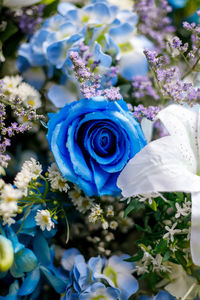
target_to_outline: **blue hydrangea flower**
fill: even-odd
[[[82,300],[97,299],[113,300],[117,299],[126,300],[138,290],[138,284],[136,279],[131,274],[134,268],[133,263],[125,262],[124,259],[128,258],[128,255],[122,255],[121,257],[113,256],[109,259],[97,257],[91,257],[87,264],[84,258],[77,249],[73,248],[64,252],[61,263],[64,269],[70,277],[69,283],[66,287],[66,293],[62,300],[73,300],[78,299]]]
[[[110,286],[114,287],[119,288],[120,292],[119,298],[120,300],[124,300],[129,299],[129,297],[137,292],[139,286],[137,281],[132,275],[132,273],[135,268],[133,263],[124,261],[126,259],[130,257],[129,255],[125,255],[119,256],[113,256],[106,261],[102,261],[101,257],[91,258],[88,263],[93,272],[93,279],[103,279],[107,281]]]
[[[105,285],[99,282],[100,283],[95,283],[90,286],[81,294],[80,295],[79,299],[82,300],[89,300],[100,299],[111,300],[115,300],[119,299],[119,290],[112,287],[105,287]]]
[[[121,10],[118,6],[109,4],[109,1],[98,0],[90,3],[82,8],[78,8],[72,4],[64,2],[58,5],[58,13],[46,20],[40,30],[38,30],[28,42],[23,44],[19,47],[17,64],[18,68],[23,74],[25,79],[38,88],[42,86],[45,80],[44,75],[44,70],[48,78],[51,78],[56,70],[61,70],[61,75],[65,75],[68,80],[70,78],[71,62],[69,58],[69,51],[74,50],[79,51],[80,42],[83,42],[89,46],[89,50],[93,55],[93,59],[99,62],[99,68],[103,68],[103,70],[108,70],[112,63],[112,57],[119,62],[119,74],[130,81],[134,75],[144,75],[147,71],[148,66],[147,61],[142,51],[146,48],[152,48],[152,44],[143,36],[137,35],[136,25],[138,21],[138,16],[134,13],[128,10]],[[69,96],[66,92],[65,97]]]
[[[115,184],[119,173],[130,159],[146,145],[144,136],[139,124],[131,115],[126,104],[123,100],[115,101],[109,101],[102,97],[95,97],[91,99],[81,99],[80,101],[71,103],[63,108],[57,113],[51,115],[48,124],[48,132],[47,136],[51,150],[53,153],[58,166],[63,176],[72,182],[78,184],[85,193],[90,196],[95,195],[119,195],[120,191]]]

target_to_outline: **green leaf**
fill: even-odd
[[[149,206],[153,211],[157,211],[157,204],[155,200],[152,200],[152,204],[149,204]]]
[[[129,258],[124,260],[124,261],[131,262],[140,261],[138,260],[142,259],[143,255],[143,251],[141,250],[139,250],[137,254]]]
[[[180,251],[176,251],[175,254],[175,256],[177,260],[182,266],[186,267],[187,263],[184,257],[184,253]]]
[[[167,248],[167,241],[163,239],[164,240],[160,240],[159,244],[155,247],[154,251],[157,255],[159,253],[164,254],[166,252]]]
[[[196,10],[200,7],[200,0],[188,0],[184,9],[184,16],[191,16],[194,12],[195,14]]]
[[[48,5],[55,1],[56,0],[44,0],[39,3],[43,3],[47,5]]]
[[[168,260],[169,260],[170,256],[171,258],[172,253],[169,249],[165,254],[162,260],[162,262],[164,262]]]
[[[123,217],[126,218],[129,213],[133,210],[136,212],[140,209],[144,207],[143,204],[138,201],[138,199],[135,199],[135,198],[131,200],[129,204],[125,210],[124,215]]]
[[[43,13],[43,17],[46,18],[50,16],[57,11],[57,6],[59,2],[59,0],[54,0],[52,1],[47,5],[46,6],[44,9]]]
[[[13,23],[9,21],[8,22],[6,28],[3,32],[0,33],[0,39],[2,43],[9,39],[12,36],[18,31],[18,27]]]

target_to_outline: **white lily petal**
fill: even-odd
[[[198,193],[192,193],[192,207],[191,226],[191,237],[190,241],[191,247],[191,252],[193,263],[199,266],[200,266],[200,192],[196,192]]]
[[[178,135],[180,140],[181,138],[185,143],[189,143],[194,152],[195,156],[198,161],[198,153],[197,134],[198,118],[198,114],[194,111],[190,109],[184,107],[180,105],[171,105],[166,108],[162,110],[158,113],[157,118],[160,119],[168,131],[170,135]]]
[[[200,177],[196,175],[197,163],[192,150],[189,145],[185,144],[185,145],[179,140],[177,136],[168,136],[152,142],[145,147],[134,157],[127,164],[120,174],[117,181],[117,185],[122,191],[122,195],[125,197],[129,197],[134,195],[151,193],[154,192],[169,192],[174,191],[197,192],[200,188]]]
[[[152,138],[153,128],[153,126],[154,122],[144,117],[141,122],[141,127],[145,137],[148,143],[149,142],[150,142]]]

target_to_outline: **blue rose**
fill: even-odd
[[[116,185],[117,178],[120,172],[131,158],[145,146],[146,142],[140,126],[130,113],[126,104],[123,100],[115,101],[109,101],[102,97],[95,97],[91,99],[82,99],[67,105],[56,114],[52,114],[48,123],[48,132],[47,137],[52,151],[58,166],[64,177],[70,181],[77,184],[88,196],[97,195],[119,195],[120,191]]]

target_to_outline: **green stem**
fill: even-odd
[[[200,283],[200,279],[197,273],[194,268],[194,266],[191,266],[190,268],[193,275],[196,279],[198,283],[199,285]]]
[[[195,68],[198,64],[200,60],[200,54],[193,66],[191,67],[190,68],[181,78],[182,80],[186,77],[193,71],[195,70]],[[200,51],[200,46],[199,46],[195,53],[196,54],[198,54],[199,49]]]
[[[45,190],[43,196],[44,200],[45,199],[48,192],[49,186],[47,179],[42,175],[40,175],[40,177],[44,182],[45,180]]]
[[[66,243],[67,244],[69,240],[69,225],[68,220],[64,209],[62,206],[62,211],[63,211],[66,224],[67,228],[67,232]]]

